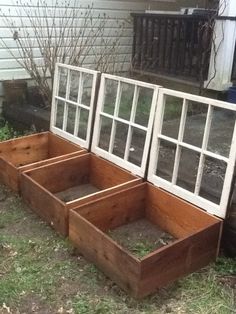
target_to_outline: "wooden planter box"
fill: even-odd
[[[52,225],[59,232],[64,235],[68,235],[68,210],[111,193],[140,183],[142,180],[129,172],[105,160],[90,153],[71,158],[24,172],[21,177],[21,189],[23,198],[36,213]]]
[[[148,183],[144,183],[134,187],[112,194],[101,199],[70,210],[69,219],[69,238],[82,254],[100,268],[121,287],[133,296],[137,298],[143,297],[168,284],[178,278],[193,272],[215,260],[218,253],[222,224],[221,220],[210,215],[193,205],[175,196]],[[173,242],[154,250],[142,258],[138,258],[111,238],[110,232],[121,226],[128,224],[128,229],[132,229],[132,224],[141,219],[145,219],[155,226],[174,237]],[[129,237],[124,241],[129,244]]]
[[[44,165],[76,155],[85,153],[86,151],[79,146],[68,141],[50,132],[45,132],[6,141],[0,143],[0,180],[14,190],[19,192],[19,175],[24,171]]]

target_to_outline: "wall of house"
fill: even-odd
[[[79,9],[85,12],[88,5],[93,4],[94,8],[93,16],[96,18],[105,13],[107,16],[107,22],[105,26],[106,30],[105,32],[107,37],[114,37],[118,27],[117,22],[124,22],[121,40],[121,45],[117,55],[117,63],[121,65],[126,71],[130,65],[132,46],[132,22],[130,18],[130,12],[141,12],[147,9],[158,10],[179,10],[180,7],[185,6],[203,6],[206,0],[155,0],[151,1],[139,0],[77,0],[71,0],[73,10],[74,9]],[[21,58],[20,54],[18,53],[17,46],[8,27],[4,23],[3,18],[0,18],[0,38],[3,38],[7,45],[11,50],[7,51],[0,39],[0,81],[5,80],[23,78],[28,78],[28,75],[17,62],[14,58],[11,53],[13,53]],[[37,60],[38,64],[42,61],[41,54],[34,39],[33,31],[28,20],[22,8],[21,3],[27,3],[27,9],[33,11],[37,5],[37,0],[23,0],[10,2],[9,0],[0,0],[0,6],[1,10],[0,17],[3,13],[15,24],[16,28],[23,22],[28,31],[29,35],[32,40],[32,44],[34,48],[34,56]],[[94,56],[91,52],[85,59],[83,63],[84,67],[93,67]],[[97,38],[94,45],[94,51],[99,51],[100,47],[100,39]],[[58,5],[56,14],[59,18],[60,15],[60,7],[64,2],[64,0],[58,0]],[[48,6],[55,1],[54,0],[46,1]],[[80,15],[78,13],[78,23],[80,23],[81,19]],[[2,93],[2,88],[0,83],[0,97]],[[19,34],[23,31],[19,30]]]

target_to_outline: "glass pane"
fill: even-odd
[[[78,137],[82,138],[82,139],[86,140],[87,134],[88,121],[89,115],[89,111],[85,109],[80,108],[79,123]]]
[[[77,102],[78,98],[78,93],[80,77],[80,73],[72,70],[70,73],[71,77],[70,78],[70,90],[69,99],[75,102]]]
[[[60,100],[57,100],[57,104],[56,117],[56,121],[55,126],[58,128],[62,129],[63,125],[64,108],[65,106],[64,107],[64,102]]]
[[[176,184],[181,187],[194,193],[196,180],[197,177],[200,154],[185,148],[181,148],[180,160],[178,172],[177,182]]]
[[[109,145],[111,133],[112,125],[113,120],[109,118],[101,116],[101,124],[100,131],[99,142],[98,147],[99,147],[104,150],[108,151],[109,149]]]
[[[172,177],[174,165],[176,149],[176,145],[167,141],[161,140],[160,141],[159,152],[157,166],[156,175],[166,180],[171,182],[172,181]]]
[[[93,76],[91,74],[83,73],[83,90],[81,102],[84,105],[89,107],[90,106],[91,96],[93,81]]]
[[[76,106],[74,105],[68,104],[68,111],[67,122],[66,131],[72,134],[74,134],[75,119],[76,115]]]
[[[176,139],[178,138],[178,136],[180,121],[182,110],[183,99],[177,97],[166,95],[165,98],[165,104],[163,122],[162,130],[162,134]]]
[[[150,112],[152,102],[153,94],[153,90],[148,88],[140,87],[139,90],[139,95],[137,105],[135,120],[135,123],[139,124],[143,126],[148,126],[148,124]]]
[[[116,122],[115,138],[114,142],[113,151],[112,153],[122,158],[124,157],[126,144],[127,137],[128,131],[128,125],[124,124],[125,123]]]
[[[228,157],[230,149],[232,138],[235,122],[236,117],[236,113],[230,110],[219,108],[214,108],[213,113],[212,121],[211,125],[209,138],[208,145],[208,150],[215,153]]]
[[[64,68],[60,68],[59,73],[59,86],[58,95],[61,97],[66,98],[66,90],[67,82],[68,70]]]
[[[189,100],[187,106],[188,106],[186,119],[184,135],[183,140],[185,142],[198,147],[201,147],[203,139],[206,120],[208,108],[208,105],[206,104],[190,101]]]
[[[130,120],[131,111],[132,107],[134,91],[134,86],[131,85],[126,83],[121,83],[121,96],[120,100],[118,116],[126,120]]]
[[[146,132],[142,130],[136,129],[138,128],[133,128],[132,131],[132,137],[131,141],[129,157],[128,160],[134,164],[140,166],[141,166],[142,159],[146,136]]]
[[[203,174],[200,191],[199,195],[215,203],[219,204],[220,202],[223,186],[226,169],[227,166],[225,162],[211,158],[212,157],[205,157],[205,161],[204,165]]]
[[[119,82],[107,79],[105,81],[105,88],[104,103],[103,112],[113,115],[115,106],[117,93],[118,83]]]

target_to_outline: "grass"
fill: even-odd
[[[20,197],[13,193],[4,186],[0,186],[0,313],[34,313],[109,314],[140,314],[177,313],[228,314],[235,313],[236,303],[235,289],[232,285],[231,279],[235,278],[236,270],[235,260],[222,257],[218,259],[216,263],[209,266],[160,290],[155,294],[141,301],[137,301],[129,297],[99,270],[92,264],[87,261],[75,251],[67,239],[61,237],[29,210]],[[136,252],[141,256],[145,255],[151,248],[146,244],[137,242]],[[0,139],[7,139],[13,136],[9,126],[4,123],[4,127],[0,131]]]
[[[76,314],[111,313],[151,314],[158,313],[223,313],[234,313],[235,305],[235,289],[222,279],[235,275],[236,267],[234,260],[222,257],[214,264],[175,283],[153,295],[141,301],[137,301],[129,297],[93,265],[89,263],[75,252],[67,239],[62,238],[30,211],[18,196],[13,194],[5,188],[1,187],[2,192],[7,194],[7,198],[0,203],[0,308],[9,307],[13,314],[17,311],[31,313],[37,309],[44,313],[72,313]],[[147,246],[136,248],[141,253],[146,253]]]

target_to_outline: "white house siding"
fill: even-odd
[[[141,12],[147,9],[172,10],[186,3],[184,0],[155,0],[151,1],[135,0],[76,0],[75,2],[72,0],[71,3],[77,3],[70,9],[76,9],[80,8],[85,11],[88,5],[93,5],[94,9],[93,16],[96,18],[105,13],[108,20],[106,27],[105,35],[112,38],[117,30],[117,20],[120,22],[124,21],[125,22],[122,35],[120,48],[118,53],[117,60],[122,63],[124,69],[128,69],[130,64],[132,45],[132,25],[130,17],[130,12]],[[0,81],[4,80],[24,78],[28,78],[28,74],[21,67],[12,56],[4,47],[0,42]],[[30,26],[28,19],[23,14],[23,10],[19,15],[20,7],[16,0],[0,0],[0,4],[1,12],[14,21],[15,25],[20,25],[20,19],[24,21],[24,26],[28,28],[28,32],[31,34],[34,47],[34,54],[39,64],[42,61],[39,49],[33,39],[33,30]],[[0,18],[0,35],[15,54],[17,54],[17,48],[16,43],[13,39],[10,31],[6,26],[2,18]],[[90,54],[85,58],[83,65],[86,67],[92,67],[94,56]],[[37,5],[37,0],[22,0],[22,2],[28,3],[28,9]],[[58,4],[57,13],[59,18],[60,9],[65,1],[62,0],[58,0]],[[95,47],[99,52],[100,38],[96,38]],[[55,1],[53,0],[46,0],[48,6]],[[0,86],[0,97],[2,93],[1,83]],[[193,3],[200,2],[199,1],[192,1],[187,1]],[[78,22],[82,19],[78,16]],[[126,61],[124,64],[124,58]]]

